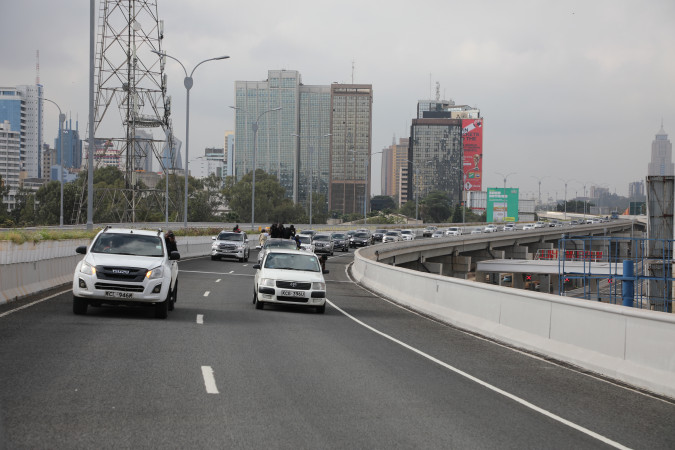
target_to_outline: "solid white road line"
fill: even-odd
[[[201,314],[198,314],[196,317],[196,323],[199,324],[203,324],[203,317],[205,317]]]
[[[512,400],[532,410],[592,437],[608,445],[621,449],[629,449],[621,444],[563,418],[510,393],[503,390],[431,356],[385,333],[378,330],[354,317],[343,310],[327,299],[326,302],[345,316],[369,330],[423,357],[451,371]]]
[[[0,318],[7,316],[13,313],[27,308],[55,297],[71,291],[73,289],[67,289],[67,290],[53,294],[49,296],[44,298],[16,308],[5,312],[1,314],[0,313]]]
[[[216,385],[215,380],[213,373],[214,373],[213,369],[209,366],[202,366],[201,369],[204,380],[207,394],[219,394],[219,392]]]
[[[204,295],[202,296],[207,297],[208,297],[210,293],[210,291],[205,291]]]
[[[228,273],[230,274],[234,273],[234,270],[232,270]]]

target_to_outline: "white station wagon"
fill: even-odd
[[[262,309],[266,303],[272,304],[301,305],[315,308],[318,313],[325,313],[326,286],[323,274],[329,271],[323,270],[318,257],[313,253],[301,250],[274,249],[266,254],[261,264],[255,264],[252,268],[257,269],[254,279],[254,289],[253,302],[257,309]]]

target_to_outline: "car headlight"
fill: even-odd
[[[326,290],[326,286],[324,282],[313,282],[312,285],[312,290]]]
[[[154,279],[161,278],[163,275],[163,268],[160,266],[157,267],[150,270],[146,273],[146,278],[150,279]]]
[[[259,284],[260,286],[271,287],[275,287],[275,280],[273,279],[265,278],[261,278]]]
[[[96,267],[91,265],[87,262],[83,262],[80,269],[80,272],[87,275],[95,275],[96,273]]]
[[[213,243],[212,245],[212,249],[216,249],[218,248],[218,244],[217,243]]]

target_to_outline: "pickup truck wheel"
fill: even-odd
[[[177,280],[174,289],[169,292],[167,299],[168,305],[168,310],[172,312],[175,308],[175,301],[177,290]]]
[[[248,251],[245,253],[244,262],[248,262],[250,253],[250,251]]]
[[[88,305],[88,301],[85,299],[77,297],[73,297],[73,313],[77,315],[85,315],[87,311]]]
[[[168,316],[169,304],[170,300],[168,297],[166,300],[162,302],[156,303],[154,308],[155,318],[160,319],[166,319]]]
[[[213,255],[211,257],[212,262],[213,261],[214,261],[218,259],[218,257]]]

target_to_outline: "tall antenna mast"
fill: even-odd
[[[40,84],[39,67],[39,50],[40,49],[36,50],[36,85],[38,85]]]
[[[351,79],[351,83],[354,84],[354,77],[355,63],[355,59],[353,59],[352,62],[352,68]]]
[[[171,101],[166,92],[167,80],[164,71],[165,61],[152,51],[162,51],[163,35],[163,22],[159,18],[156,0],[100,0],[95,69],[96,74],[94,132],[98,143],[94,153],[96,159],[102,160],[110,153],[116,156],[119,168],[124,172],[125,186],[106,192],[96,193],[109,196],[108,202],[115,204],[116,220],[120,222],[135,222],[137,201],[153,196],[158,198],[165,193],[152,189],[144,189],[139,180],[141,173],[151,168],[153,160],[159,162],[162,172],[167,176],[166,163],[160,154],[160,147],[171,133]],[[162,130],[156,138],[153,129]]]

